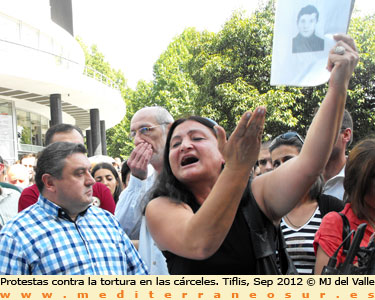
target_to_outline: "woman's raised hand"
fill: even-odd
[[[342,34],[337,34],[333,37],[337,42],[335,46],[330,51],[328,59],[327,68],[331,73],[330,81],[330,85],[340,86],[344,83],[346,88],[347,88],[354,69],[358,62],[359,58],[354,40],[350,36]]]
[[[219,148],[225,160],[225,167],[233,170],[250,174],[251,170],[258,158],[266,112],[266,107],[257,107],[253,113],[249,111],[242,115],[241,119],[228,141],[226,141],[226,136],[225,131],[222,127],[218,126],[215,127],[218,133],[218,142]]]

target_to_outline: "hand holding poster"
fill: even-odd
[[[329,78],[329,73],[326,68],[328,53],[335,43],[333,35],[337,33],[346,33],[349,23],[352,9],[354,4],[354,0],[333,0],[329,1],[319,0],[278,0],[276,10],[273,44],[272,64],[271,73],[271,85],[315,86],[325,83]]]

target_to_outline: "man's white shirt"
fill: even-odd
[[[345,191],[343,185],[344,180],[345,176],[345,165],[340,172],[335,176],[329,179],[325,184],[323,188],[323,194],[330,195],[335,197],[341,200],[343,200],[344,193]]]
[[[165,258],[157,246],[148,230],[145,216],[143,214],[147,199],[144,198],[147,192],[149,191],[156,179],[157,174],[150,164],[148,167],[148,176],[146,180],[141,180],[131,175],[128,186],[120,195],[119,200],[116,206],[115,215],[123,229],[131,240],[139,240],[139,248],[138,250],[141,257],[146,264],[150,275],[169,275]]]
[[[144,200],[145,202],[144,196],[147,192],[152,186],[154,182],[156,177],[156,173],[153,167],[149,163],[148,168],[148,176],[146,180],[141,180],[131,174],[128,186],[119,196],[119,200],[116,205],[115,216],[120,223],[121,226],[125,232],[131,240],[138,240],[143,212],[145,205]]]

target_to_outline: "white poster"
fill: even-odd
[[[346,33],[350,19],[352,8],[355,0],[278,0],[276,6],[276,10],[273,43],[271,75],[271,85],[314,86],[325,83],[329,78],[329,73],[326,69],[328,54],[335,43],[333,35],[337,33]]]
[[[12,117],[13,116],[0,114],[0,154],[2,158],[8,160],[14,157],[14,147],[13,132]]]

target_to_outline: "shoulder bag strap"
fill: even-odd
[[[339,214],[341,217],[343,222],[342,239],[344,240],[350,232],[350,227],[349,222],[347,218],[344,214],[340,212]],[[346,256],[348,249],[349,251],[350,245],[350,239],[347,239],[343,246],[343,252]]]

